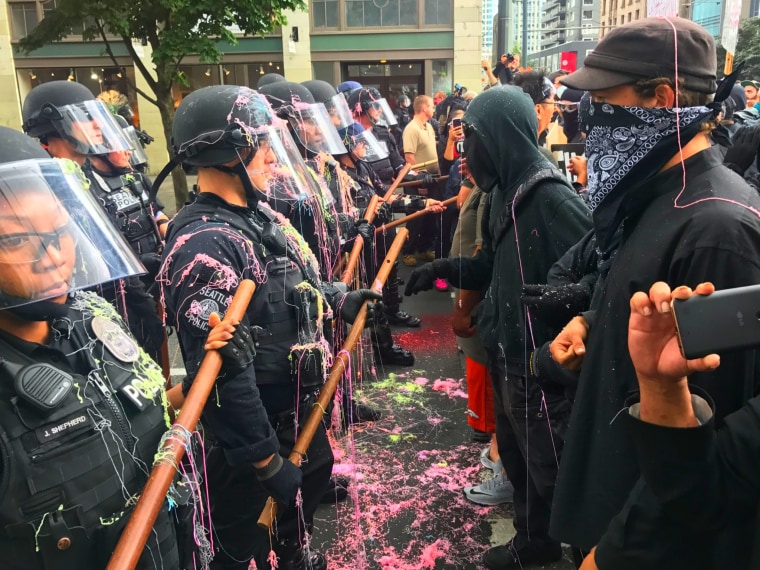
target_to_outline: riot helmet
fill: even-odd
[[[346,152],[334,125],[324,104],[316,103],[310,91],[302,85],[297,83],[287,82],[267,85],[260,90],[264,94],[280,118],[288,122],[297,140],[306,151],[312,155],[322,152],[329,154],[341,154]]]
[[[140,140],[134,125],[130,123],[121,115],[116,115],[115,118],[125,135],[131,145],[132,149],[129,155],[129,162],[133,168],[138,169],[147,165],[148,159],[144,149],[144,147]]]
[[[302,83],[311,93],[317,103],[323,103],[336,129],[344,128],[353,122],[353,119],[345,97],[337,92],[335,88],[327,82],[319,80],[311,80]]]
[[[77,165],[67,159],[53,159],[31,138],[11,129],[0,127],[0,217],[4,221],[0,226],[0,310],[9,310],[23,319],[40,321],[62,316],[66,312],[59,299],[74,291],[146,272],[127,243],[110,222],[104,210],[87,188],[88,182]]]
[[[340,133],[346,146],[351,154],[352,158],[363,160],[369,162],[375,162],[389,157],[387,149],[383,147],[371,131],[365,129],[359,122],[354,122],[346,128],[341,130]]]
[[[261,76],[258,81],[256,87],[259,91],[263,87],[275,83],[286,82],[287,80],[284,76],[278,73],[271,72],[273,73],[267,73]]]
[[[363,88],[349,92],[348,99],[348,106],[356,119],[363,115],[367,116],[372,125],[380,124],[387,126],[392,126],[397,124],[396,119],[391,110],[389,105],[378,90],[374,88]]]
[[[24,131],[45,143],[49,137],[59,137],[67,141],[73,150],[82,155],[106,155],[112,152],[132,150],[130,145],[107,105],[101,101],[95,100],[89,89],[79,83],[66,81],[54,81],[37,86],[31,90],[24,102],[22,111]]]
[[[350,92],[360,88],[361,90],[362,86],[360,82],[354,81],[348,80],[350,81],[345,81],[339,84],[336,89],[338,93],[343,95],[347,97]]]

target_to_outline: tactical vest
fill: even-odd
[[[257,335],[257,352],[254,361],[257,384],[290,384],[292,380],[290,356],[292,346],[303,341],[302,335],[304,328],[315,327],[317,312],[316,299],[306,300],[309,292],[299,292],[296,286],[307,282],[315,289],[319,282],[318,276],[308,268],[294,259],[292,243],[286,254],[273,252],[262,246],[262,227],[267,222],[279,225],[275,218],[259,206],[247,216],[224,207],[196,201],[191,207],[186,207],[178,213],[172,225],[173,228],[183,228],[182,232],[191,233],[198,222],[203,223],[206,229],[211,224],[227,225],[237,230],[251,242],[260,265],[266,269],[267,277],[262,283],[257,279],[257,288],[247,310],[250,324],[261,329]],[[246,269],[238,266],[238,272]]]
[[[390,158],[390,154],[395,148],[395,142],[390,142],[391,134],[387,127],[383,127],[376,125],[371,129],[379,143],[388,151],[389,156],[381,160],[369,163],[380,179],[387,185],[391,184],[395,178],[394,171]]]
[[[91,182],[91,191],[102,204],[120,232],[138,255],[151,254],[160,254],[162,241],[153,214],[149,205],[149,192],[140,173],[107,176],[99,173],[88,167],[85,171]]]
[[[19,366],[27,366],[37,361],[0,338],[0,350],[7,364],[0,364],[0,444],[2,448],[2,472],[0,476],[0,549],[3,568],[13,570],[92,570],[104,568],[131,514],[133,500],[138,497],[147,479],[159,441],[166,427],[158,393],[152,398],[140,391],[147,367],[153,367],[158,375],[158,390],[162,390],[159,371],[125,334],[119,325],[101,316],[97,326],[107,320],[116,332],[104,343],[95,332],[93,314],[87,308],[81,312],[72,309],[70,337],[74,347],[86,352],[87,369],[69,370],[67,362],[47,362],[74,378],[74,387],[55,409],[43,412],[19,395],[14,388]],[[166,508],[162,508],[137,569],[179,568],[174,526]],[[77,294],[77,300],[99,308],[106,304],[91,293]],[[139,361],[128,362],[137,353]]]

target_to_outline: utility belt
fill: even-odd
[[[269,422],[275,432],[280,433],[285,430],[294,428],[294,424],[296,409],[294,408],[268,415]],[[314,404],[317,400],[317,393],[313,391],[308,393],[302,393],[297,406],[299,413],[299,426],[311,411]]]

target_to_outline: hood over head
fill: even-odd
[[[491,191],[497,187],[503,191],[513,191],[526,176],[535,170],[536,163],[547,162],[539,150],[537,140],[537,119],[533,101],[520,87],[504,86],[490,89],[476,97],[470,104],[463,118],[465,129],[464,155],[467,160],[468,167],[479,187],[485,191]]]

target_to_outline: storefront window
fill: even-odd
[[[453,90],[452,77],[452,68],[453,64],[451,60],[434,60],[432,63],[432,72],[433,92],[442,91],[448,93]]]

